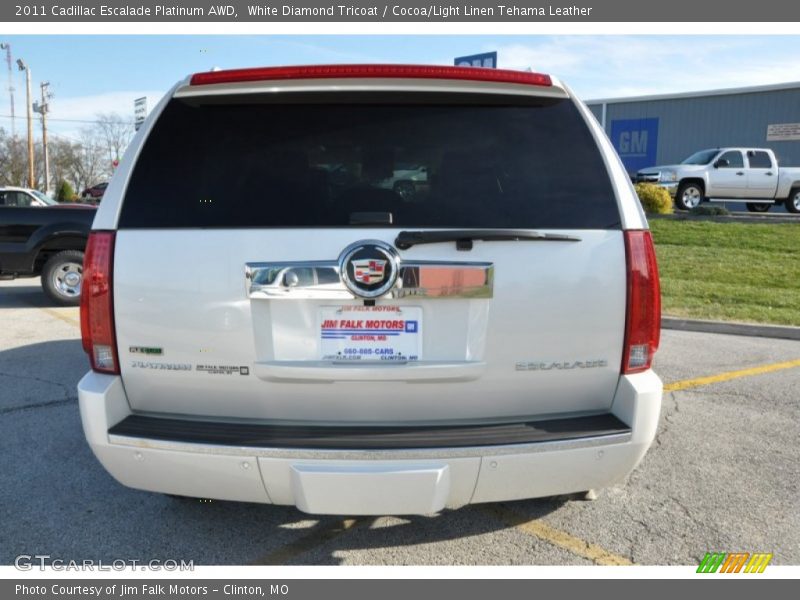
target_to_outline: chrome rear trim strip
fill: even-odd
[[[287,300],[350,300],[356,298],[345,286],[341,280],[337,261],[285,261],[281,262],[259,262],[247,263],[245,267],[246,289],[248,297],[252,299]],[[382,297],[389,298],[422,297],[427,298],[491,298],[493,294],[494,267],[492,263],[478,262],[455,262],[403,261],[400,267],[396,285]]]

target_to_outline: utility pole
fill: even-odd
[[[20,71],[25,71],[26,75],[26,86],[27,124],[28,146],[28,174],[29,186],[32,190],[35,186],[34,171],[34,155],[33,142],[32,119],[31,88],[31,73],[30,69],[22,59],[17,59],[17,64]]]
[[[15,110],[14,93],[15,89],[13,83],[13,75],[12,62],[11,45],[8,43],[2,43],[0,46],[1,49],[6,51],[6,59],[8,71],[8,89],[10,100],[10,106],[11,128],[12,139],[16,137],[15,126]]]
[[[48,91],[49,86],[49,82],[43,82],[40,84],[41,92],[41,104],[34,104],[33,110],[41,114],[42,124],[43,157],[44,167],[44,193],[48,195],[50,190],[49,185],[50,180],[49,159],[47,133],[47,125],[46,121],[49,110],[49,101],[54,95]]]

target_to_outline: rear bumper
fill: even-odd
[[[406,438],[392,428],[355,448],[349,430],[321,437],[303,427],[301,436],[276,436],[274,428],[222,427],[217,424],[132,416],[120,378],[88,372],[79,384],[80,411],[86,438],[99,461],[122,485],[157,492],[216,499],[294,505],[303,511],[320,514],[426,514],[467,504],[558,495],[609,486],[624,479],[641,460],[656,434],[662,394],[661,380],[651,371],[621,378],[609,415],[485,428],[453,428],[445,433],[428,431]],[[448,443],[433,447],[431,434]]]

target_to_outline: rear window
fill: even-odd
[[[768,153],[761,151],[749,151],[748,154],[749,164],[750,168],[771,168],[772,166],[771,160]]]
[[[121,212],[119,228],[351,227],[361,225],[403,227],[577,228],[619,228],[620,220],[613,190],[600,153],[581,115],[569,100],[394,93],[287,96],[264,95],[173,99],[155,124],[134,167]]]

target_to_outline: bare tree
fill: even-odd
[[[117,113],[97,113],[95,117],[97,122],[93,128],[98,139],[104,146],[108,157],[109,166],[113,161],[121,159],[123,154],[135,132],[132,122]]]
[[[68,139],[54,136],[49,140],[49,157],[51,177],[56,191],[63,181],[67,181],[73,186],[78,185],[74,179],[75,165],[80,159],[80,148],[78,144]]]
[[[0,184],[7,185],[22,186],[27,185],[27,153],[23,141],[19,136],[13,137],[7,133],[4,129],[0,128]]]
[[[63,180],[69,182],[77,192],[90,186],[109,179],[113,172],[112,162],[122,155],[132,135],[133,127],[117,115],[98,116],[98,123],[93,126],[80,130],[77,140],[54,135],[49,139],[49,156],[52,181],[57,188]],[[4,129],[0,128],[0,185],[10,185],[27,186],[27,153],[24,141],[21,137],[12,138]],[[35,143],[34,167],[35,179],[39,187],[43,187],[43,157],[41,143],[38,139]]]
[[[80,142],[73,144],[72,149],[72,160],[68,162],[67,172],[70,174],[65,178],[74,184],[76,192],[95,184],[108,178],[111,171],[111,164],[105,158],[106,148],[97,140],[94,128],[85,128],[80,131]]]

